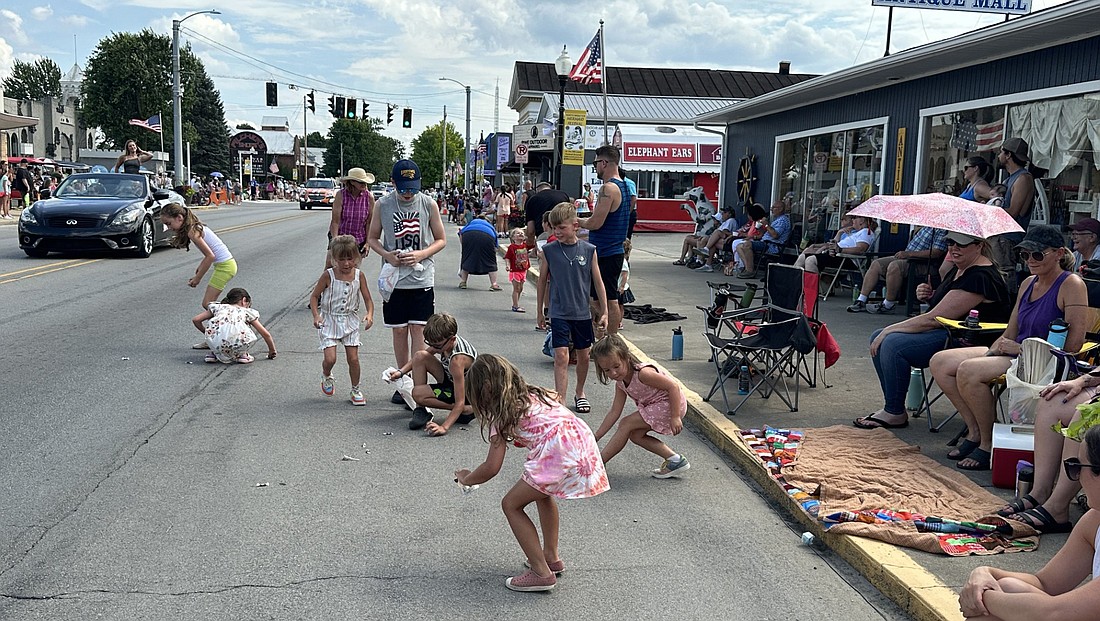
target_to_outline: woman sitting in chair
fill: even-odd
[[[795,263],[795,267],[803,267],[807,272],[818,273],[821,268],[838,266],[842,263],[841,259],[836,257],[837,253],[861,255],[867,252],[874,240],[874,231],[877,225],[874,220],[861,216],[847,216],[841,221],[842,226],[831,241],[821,244],[810,245],[800,254]],[[850,220],[850,224],[846,226],[844,220]]]
[[[1020,344],[1028,337],[1047,337],[1051,321],[1063,318],[1069,325],[1064,351],[1076,352],[1081,348],[1086,328],[1088,303],[1086,287],[1082,279],[1068,271],[1073,265],[1073,258],[1058,227],[1037,224],[1029,229],[1024,239],[1016,248],[1032,275],[1022,285],[1006,329],[990,347],[967,347],[943,351],[932,358],[930,367],[938,385],[959,412],[967,426],[967,435],[947,457],[957,461],[957,467],[966,470],[989,470],[990,456],[996,399],[988,384],[1007,372],[1012,360],[1020,353]]]
[[[1100,549],[1097,544],[1100,539],[1100,510],[1091,509],[1080,520],[1063,546],[1049,562],[1035,574],[1008,571],[997,568],[982,566],[973,570],[959,593],[960,611],[964,617],[1006,621],[1041,619],[1057,619],[1061,621],[1095,620],[1100,603]],[[1091,502],[1095,504],[1100,493],[1100,444],[1100,429],[1094,427],[1085,432],[1081,459],[1067,459],[1063,465],[1066,477],[1080,481]]]
[[[989,241],[949,231],[947,235],[947,252],[954,260],[953,266],[935,292],[928,283],[921,283],[916,290],[917,299],[928,302],[930,311],[875,331],[871,336],[870,352],[884,397],[883,408],[852,422],[855,426],[866,429],[907,427],[908,423],[905,400],[912,368],[926,368],[934,354],[945,349],[949,342],[948,330],[935,319],[941,317],[960,320],[975,308],[986,321],[1002,321],[1007,320],[1009,295],[1004,281],[993,262]]]

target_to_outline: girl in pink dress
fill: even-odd
[[[663,458],[663,466],[651,472],[655,478],[668,478],[691,468],[687,459],[671,450],[667,445],[648,433],[652,431],[662,434],[678,435],[683,429],[682,419],[686,411],[686,399],[677,381],[662,372],[655,365],[642,363],[636,358],[622,338],[616,335],[610,335],[593,345],[591,355],[596,364],[598,379],[605,385],[612,379],[617,383],[614,403],[595,435],[598,442],[620,419],[628,396],[635,401],[638,410],[622,419],[615,434],[602,451],[603,462],[607,462],[625,447],[628,440]]]
[[[505,581],[507,588],[516,591],[547,591],[556,587],[556,576],[565,569],[558,550],[559,520],[555,498],[571,499],[591,497],[608,490],[609,485],[596,442],[589,427],[558,401],[554,393],[543,388],[527,384],[516,367],[503,357],[491,354],[481,354],[471,366],[467,374],[468,399],[480,419],[483,438],[488,429],[489,452],[485,461],[474,470],[462,469],[454,471],[455,481],[465,486],[478,485],[491,479],[500,471],[509,442],[528,451],[521,478],[503,498],[502,507],[511,528],[526,557],[527,571]],[[536,503],[542,531],[542,543],[532,521],[525,512],[525,506]]]

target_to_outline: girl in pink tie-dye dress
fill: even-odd
[[[509,444],[528,449],[522,477],[503,498],[502,507],[514,534],[527,558],[528,571],[506,580],[507,588],[518,591],[546,591],[556,587],[556,576],[565,569],[558,551],[558,511],[555,498],[571,499],[594,496],[610,489],[596,440],[587,424],[558,402],[555,394],[541,387],[528,385],[514,366],[502,356],[483,354],[471,366],[467,374],[468,399],[480,419],[483,437],[487,429],[490,448],[486,461],[472,471],[465,469],[455,471],[456,482],[466,486],[481,484],[493,478],[500,470]],[[532,502],[536,504],[543,529],[542,543],[535,526],[523,509]]]

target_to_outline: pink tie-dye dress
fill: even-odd
[[[550,496],[565,499],[585,498],[600,494],[610,488],[598,446],[591,430],[586,423],[560,404],[547,405],[537,398],[532,397],[529,412],[519,423],[514,445],[528,450],[522,480],[535,489]]]
[[[636,404],[641,417],[657,434],[672,435],[670,397],[668,392],[647,385],[640,381],[638,374],[641,369],[647,366],[651,367],[659,373],[664,374],[659,368],[651,364],[642,363],[635,366],[635,372],[628,386],[621,380],[617,381],[617,387],[623,390]],[[686,413],[686,397],[681,390],[680,413]]]

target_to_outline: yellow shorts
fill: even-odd
[[[212,276],[209,281],[208,286],[220,291],[224,290],[227,284],[237,272],[237,266],[235,260],[229,258],[229,260],[215,264]]]

